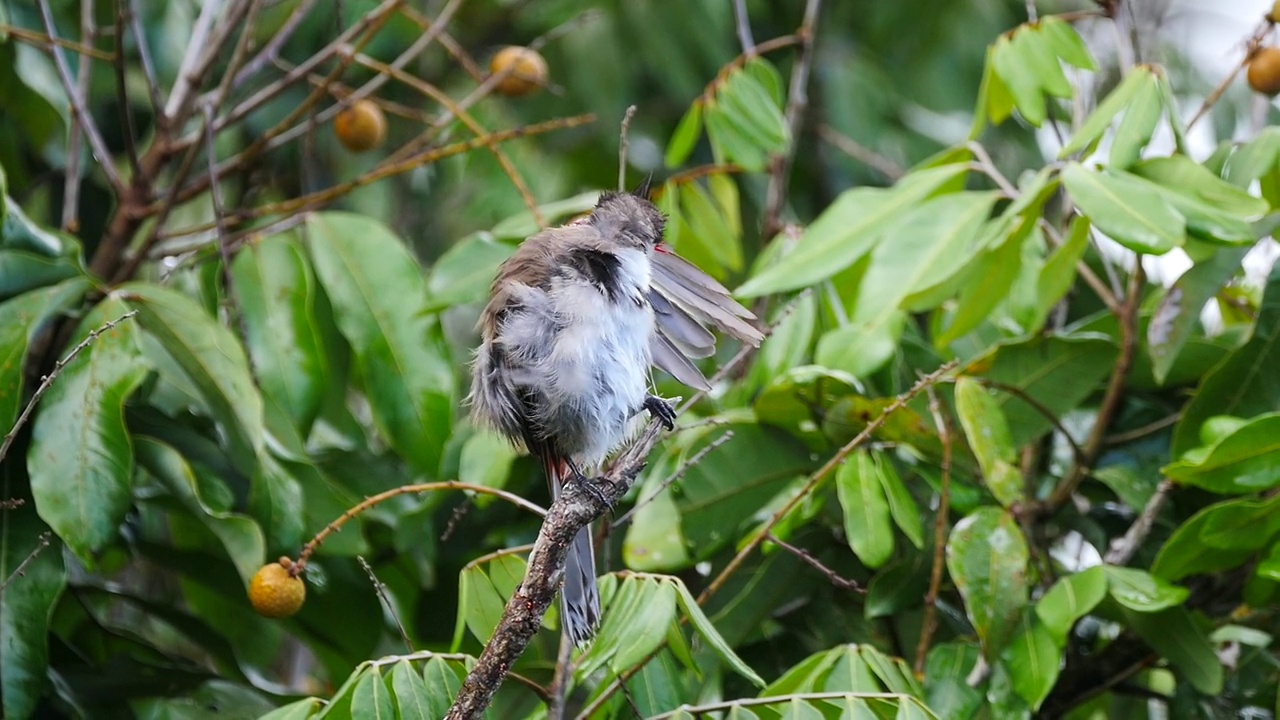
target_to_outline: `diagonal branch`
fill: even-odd
[[[549,509],[529,559],[525,577],[507,604],[492,637],[466,679],[446,716],[446,720],[469,720],[481,718],[511,668],[535,635],[560,586],[568,551],[578,532],[592,521],[602,516],[628,492],[647,456],[659,439],[662,424],[656,421],[650,423],[640,437],[621,454],[604,476],[569,485]]]
[[[781,229],[781,214],[804,115],[808,105],[808,84],[813,61],[816,24],[822,0],[807,0],[802,23],[796,34],[800,41],[799,53],[792,70],[787,104],[785,110],[785,119],[789,133],[789,147],[773,160],[767,189],[762,230],[762,237],[766,243]]]

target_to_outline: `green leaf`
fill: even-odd
[[[678,123],[668,143],[664,158],[664,163],[667,168],[674,168],[684,163],[692,152],[701,134],[702,126],[702,104],[700,100],[695,100]]]
[[[328,368],[313,311],[315,300],[315,282],[295,233],[291,231],[265,238],[240,249],[231,265],[238,305],[246,337],[246,345],[256,379],[265,396],[281,405],[300,435],[306,435],[319,412],[325,384],[328,380]]]
[[[1091,71],[1096,70],[1096,65],[1086,45],[1070,23],[1055,15],[1048,15],[1040,19],[1038,26],[1040,31],[1058,58],[1067,63],[1081,69]]]
[[[1105,566],[1109,593],[1115,600],[1128,609],[1143,613],[1152,613],[1179,605],[1189,596],[1189,589],[1172,584],[1147,572],[1137,569],[1112,566]]]
[[[1149,180],[1175,210],[1185,217],[1187,230],[1196,237],[1214,243],[1234,245],[1253,245],[1259,237],[1251,223],[1261,218],[1268,210],[1268,202],[1253,196],[1225,181],[1203,166],[1183,156],[1148,159],[1131,168],[1137,176]]]
[[[894,543],[889,505],[880,478],[879,462],[867,451],[859,450],[850,455],[837,470],[835,480],[838,496],[843,512],[846,537],[858,558],[869,568],[875,569],[884,565],[892,555]]]
[[[673,577],[669,579],[676,589],[676,597],[680,607],[692,626],[706,643],[729,668],[759,687],[765,687],[765,682],[755,671],[736,655],[705,614],[685,585],[679,578]]]
[[[738,218],[730,219],[712,198],[710,194],[697,183],[687,183],[678,187],[682,214],[689,226],[692,236],[685,241],[692,240],[702,246],[705,253],[714,259],[718,265],[733,271],[742,270],[743,260],[740,233],[735,231],[734,224]]]
[[[961,286],[957,301],[957,307],[945,329],[934,340],[935,347],[944,347],[973,330],[988,319],[992,312],[1011,290],[1022,267],[1022,247],[1035,228],[1036,219],[1011,217],[1006,214],[989,221],[983,237],[999,239],[986,248],[974,263],[965,283]]]
[[[88,282],[79,278],[29,292],[0,304],[0,424],[6,434],[18,417],[23,401],[23,369],[28,347],[32,338],[51,317],[78,302],[88,289]]]
[[[1038,709],[1053,687],[1058,677],[1061,661],[1061,647],[1035,613],[1028,609],[1023,612],[1013,637],[1002,658],[1011,679],[1014,691],[1034,709]]]
[[[592,209],[598,201],[600,193],[595,191],[588,191],[571,197],[543,204],[538,206],[539,212],[545,221],[553,222],[569,216],[580,214]],[[526,209],[499,222],[490,229],[489,233],[495,240],[522,240],[542,230],[532,213]],[[388,229],[378,224],[376,232],[388,234]],[[368,218],[364,218],[364,222],[371,222]]]
[[[891,189],[858,188],[842,193],[807,227],[795,248],[775,265],[765,268],[736,291],[740,297],[753,297],[805,287],[829,278],[850,266],[873,248],[885,235],[886,225],[967,172],[967,164],[956,163],[911,173]]]
[[[1224,681],[1224,672],[1214,647],[1200,623],[1196,621],[1188,611],[1182,608],[1170,608],[1161,612],[1149,613],[1126,609],[1122,611],[1126,624],[1153,649],[1172,664],[1197,692],[1213,697],[1222,692]]]
[[[1208,260],[1198,263],[1184,273],[1167,289],[1153,313],[1147,329],[1147,348],[1152,361],[1153,373],[1157,381],[1163,383],[1179,354],[1199,322],[1201,311],[1206,303],[1211,300],[1227,281],[1239,271],[1245,251],[1241,249],[1220,249]]]
[[[187,461],[173,448],[149,437],[137,437],[136,442],[137,461],[163,484],[178,502],[203,524],[220,540],[246,587],[263,563],[266,555],[265,540],[261,529],[254,520],[244,515],[216,508],[207,498],[200,478]]]
[[[29,563],[20,577],[10,577],[37,547],[40,535],[48,530],[30,506],[0,510],[0,583],[9,583],[0,594],[0,706],[4,718],[32,717],[45,693],[47,684],[49,625],[54,608],[66,585],[66,576],[61,548],[56,538]],[[0,487],[6,489],[10,486],[6,480]]]
[[[878,475],[889,503],[890,511],[895,523],[913,545],[920,550],[924,545],[924,531],[918,506],[893,464],[888,458],[877,455],[876,460],[879,471]]]
[[[314,715],[321,709],[324,702],[317,698],[305,698],[280,707],[262,717],[261,720],[306,720]]]
[[[1151,568],[1152,574],[1166,580],[1175,581],[1190,575],[1217,572],[1241,565],[1256,551],[1266,546],[1271,540],[1267,532],[1260,532],[1247,525],[1238,525],[1240,521],[1257,520],[1259,502],[1244,497],[1215,504],[1201,510],[1179,526],[1161,548]],[[1235,540],[1222,547],[1211,546],[1203,539],[1211,530],[1226,526],[1236,531],[1230,534]],[[1214,534],[1215,539],[1221,540],[1225,535],[1220,531]],[[1261,508],[1265,512],[1271,508]]]
[[[946,549],[948,571],[965,601],[965,610],[982,643],[985,654],[990,658],[997,657],[1011,638],[1021,612],[1027,603],[1027,582],[1026,573],[1029,551],[1016,521],[1007,512],[991,507],[982,507],[960,520],[952,530]]]
[[[377,720],[392,720],[397,717],[393,700],[384,680],[379,666],[373,664],[361,675],[352,692],[350,717],[354,720],[362,720],[366,718]]]
[[[401,242],[384,226],[366,217],[342,213],[320,213],[310,216],[307,226],[316,270],[334,306],[339,329],[353,348],[375,423],[394,449],[422,472],[433,477],[438,473],[441,454],[451,429],[455,377],[437,320],[425,312],[425,286],[418,267]]]
[[[1045,262],[1039,273],[1039,280],[1036,285],[1037,320],[1033,325],[1034,329],[1038,329],[1054,306],[1065,297],[1072,287],[1076,277],[1076,267],[1088,249],[1091,224],[1088,219],[1082,216],[1075,216],[1072,221],[1062,245],[1055,249]]]
[[[465,566],[459,575],[459,612],[453,640],[453,651],[457,652],[462,640],[462,630],[465,625],[482,644],[488,642],[501,617],[506,604],[524,574],[525,560],[510,553],[491,557],[485,562],[473,562]]]
[[[991,125],[999,125],[1011,116],[1014,108],[1014,99],[1009,89],[997,72],[993,61],[995,50],[994,44],[987,47],[984,63],[983,73],[979,89],[977,103],[968,139],[977,140],[989,119]]]
[[[1134,68],[1098,105],[1094,111],[1084,122],[1059,153],[1058,159],[1062,160],[1080,151],[1087,155],[1109,127],[1113,118],[1128,105],[1144,86],[1152,83],[1154,75],[1149,66],[1141,65]]]
[[[983,701],[983,695],[979,690],[968,685],[966,678],[978,659],[979,651],[976,646],[951,642],[936,645],[930,650],[926,659],[924,684],[927,691],[927,704],[941,718],[970,718]]]
[[[830,368],[843,370],[857,376],[864,376],[882,366],[895,349],[902,322],[901,303],[914,290],[931,286],[949,271],[948,262],[973,243],[989,214],[996,195],[986,192],[964,192],[940,196],[908,211],[886,229],[894,241],[879,244],[872,252],[869,265],[858,291],[858,298],[848,324],[827,333],[819,341],[816,353],[818,363]]]
[[[508,440],[490,432],[477,432],[469,437],[463,444],[459,461],[458,479],[463,482],[495,488],[501,488],[506,485],[511,467],[517,457],[517,453]],[[475,500],[482,505],[493,498],[478,496]]]
[[[671,489],[661,487],[667,470],[674,470],[674,462],[667,464],[660,461],[651,467],[641,488],[636,503],[637,509],[623,539],[622,553],[625,567],[642,572],[682,569],[691,563],[681,525],[681,515]]]
[[[1069,163],[1062,172],[1064,183],[1073,200],[1096,227],[1124,246],[1136,252],[1159,255],[1183,244],[1185,232],[1185,221],[1152,184],[1136,176],[1118,171],[1099,173],[1089,171],[1078,163]]]
[[[1110,167],[1126,169],[1140,159],[1142,150],[1150,142],[1158,122],[1163,113],[1163,101],[1157,78],[1152,76],[1150,81],[1143,83],[1125,109],[1124,114],[1113,137],[1109,158]]]
[[[748,172],[761,172],[767,163],[767,155],[755,139],[749,136],[745,130],[735,123],[739,119],[730,117],[730,111],[721,103],[713,101],[706,106],[704,113],[705,128],[717,163],[735,163]]]
[[[434,719],[443,717],[461,688],[461,682],[456,672],[447,660],[441,657],[433,656],[423,666],[423,677],[430,701],[429,712],[429,717]]]
[[[588,678],[604,667],[629,668],[642,661],[665,642],[669,631],[676,619],[677,592],[672,584],[657,576],[630,574],[621,579],[605,611],[600,628],[588,651],[580,660],[575,670],[579,677]]]
[[[1280,265],[1273,270],[1266,287],[1252,337],[1247,343],[1233,352],[1204,376],[1192,400],[1187,404],[1175,429],[1171,451],[1174,457],[1179,457],[1200,444],[1201,425],[1210,417],[1224,415],[1246,418],[1273,411],[1280,406],[1280,374],[1274,371],[1280,364]]]
[[[425,310],[435,312],[459,305],[481,302],[487,298],[490,285],[502,263],[514,253],[515,246],[493,241],[487,234],[476,234],[468,237],[449,248],[432,267],[426,282],[428,297]]]
[[[256,467],[263,445],[264,425],[262,400],[252,379],[244,350],[232,332],[220,324],[192,300],[172,290],[147,283],[129,283],[117,289],[116,294],[139,312],[137,321],[145,331],[157,340],[199,392],[213,418],[217,421],[237,467],[251,473]]]
[[[1180,484],[1196,486],[1217,493],[1248,493],[1266,491],[1280,483],[1280,412],[1255,417],[1209,445],[1189,450],[1177,461],[1162,468],[1162,473]]]
[[[1039,127],[1047,117],[1047,108],[1041,84],[1042,78],[1037,76],[1035,64],[1023,43],[1013,41],[1019,35],[1029,35],[1023,28],[1017,28],[1012,35],[1001,35],[994,45],[991,60],[998,75],[1008,89],[1014,101],[1014,105],[1026,121],[1034,127]]]
[[[727,110],[727,116],[747,134],[761,149],[771,153],[784,149],[788,141],[789,133],[780,107],[770,90],[765,88],[753,74],[744,70],[732,72],[716,94],[716,102]]]
[[[138,330],[128,319],[101,334],[65,367],[46,395],[35,418],[27,461],[35,503],[41,517],[86,565],[93,566],[96,553],[115,540],[132,498],[133,452],[124,419],[124,404],[148,374],[137,346]],[[123,316],[128,310],[118,298],[107,298],[83,320],[70,340],[73,346],[105,323]]]
[[[970,446],[982,470],[984,481],[996,499],[1006,508],[1023,500],[1025,495],[1021,474],[1016,465],[1016,450],[1011,439],[1008,423],[992,393],[972,378],[963,376],[957,380],[955,388],[956,411]]]
[[[1058,648],[1065,647],[1067,636],[1075,622],[1090,612],[1107,595],[1108,579],[1102,566],[1096,566],[1062,577],[1035,604],[1036,613]]]

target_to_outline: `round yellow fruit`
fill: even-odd
[[[347,150],[356,153],[366,152],[381,145],[386,135],[387,127],[384,113],[373,101],[362,99],[345,108],[337,114],[334,120],[334,131],[338,139]]]
[[[528,95],[539,90],[548,82],[548,67],[546,61],[537,51],[521,46],[507,46],[495,54],[490,63],[490,75],[506,73],[495,87],[496,91],[504,96],[517,97]]]
[[[259,569],[252,579],[249,590],[249,598],[256,612],[265,617],[272,618],[286,618],[297,612],[305,601],[305,585],[302,579],[291,573],[292,562],[286,557],[282,557],[278,562],[266,564]]]
[[[1272,47],[1263,47],[1250,60],[1247,72],[1247,80],[1250,87],[1257,92],[1269,95],[1275,95],[1280,93],[1280,48]]]

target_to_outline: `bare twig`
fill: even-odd
[[[735,556],[698,597],[699,605],[703,604],[720,589],[727,580],[759,546],[773,528],[819,485],[822,481],[844,462],[847,456],[869,439],[893,413],[902,408],[924,389],[936,383],[958,366],[958,361],[950,361],[924,376],[905,392],[898,396],[890,403],[852,439],[838,450],[825,464],[811,475],[806,483],[792,498],[773,514],[763,527]]]
[[[128,21],[137,46],[141,66],[146,83],[155,121],[159,125],[163,127],[164,119],[163,109],[165,101],[161,92],[158,79],[142,27],[138,9],[136,4],[138,0],[120,0],[129,4]]]
[[[508,671],[523,652],[536,632],[560,585],[567,553],[579,530],[608,511],[630,488],[645,458],[656,444],[661,433],[661,424],[655,421],[615,460],[605,475],[586,482],[569,484],[549,509],[530,556],[525,577],[507,604],[492,637],[462,687],[445,717],[449,720],[481,718]]]
[[[629,105],[626,110],[620,124],[619,147],[618,180],[617,190],[621,192],[625,190],[625,183],[628,151],[629,129],[631,121],[637,109],[636,105]]]
[[[66,60],[61,52],[53,48],[51,52],[57,73],[68,97],[73,119],[77,122],[106,178],[114,190],[121,192],[126,186],[114,165],[106,144],[93,118],[89,113],[85,102],[78,92]],[[55,39],[57,34],[48,0],[37,0],[44,28],[51,39]]]
[[[180,128],[183,120],[187,114],[186,105],[195,88],[202,79],[203,72],[200,67],[202,55],[209,49],[209,38],[215,22],[222,11],[224,0],[206,0],[194,25],[170,95],[164,109],[164,115],[170,127]]]
[[[924,665],[937,623],[937,600],[940,594],[947,530],[949,519],[950,485],[952,465],[952,434],[949,416],[944,412],[935,390],[931,386],[927,391],[930,411],[943,445],[939,498],[934,527],[934,544],[929,586],[924,601],[924,616],[922,621],[920,638],[917,645],[914,669],[918,676],[923,673]]]
[[[1075,462],[1084,462],[1086,458],[1083,450],[1063,425],[1057,416],[1048,407],[1019,387],[980,377],[974,379],[984,386],[1003,392],[1017,398],[1047,420],[1068,444],[1072,451]]]
[[[459,490],[491,495],[497,497],[538,515],[547,514],[542,508],[518,495],[499,489],[456,481],[436,482],[400,486],[368,497],[345,511],[305,544],[289,572],[295,576],[303,572],[310,557],[321,544],[332,534],[341,530],[345,524],[373,506],[397,496],[444,490]]]
[[[412,642],[399,616],[396,608],[389,596],[385,584],[380,581],[368,561],[362,556],[357,556],[357,560],[370,580],[381,603],[394,622],[402,638],[409,653],[415,652]]]
[[[1167,502],[1174,487],[1173,482],[1167,478],[1161,480],[1155,491],[1133,523],[1123,536],[1112,541],[1110,548],[1104,558],[1105,563],[1111,565],[1126,565],[1149,534],[1159,513]]]
[[[0,34],[9,35],[23,42],[51,51],[55,48],[61,48],[102,61],[109,62],[113,60],[113,54],[67,39],[48,36],[32,30],[5,23],[0,23]]]
[[[801,40],[798,56],[793,66],[784,117],[788,130],[788,147],[772,160],[766,194],[762,224],[762,236],[766,242],[773,238],[781,227],[781,215],[804,115],[808,105],[808,84],[813,61],[816,23],[821,7],[821,0],[807,0],[802,23],[795,35]]]
[[[137,311],[131,310],[93,330],[65,356],[57,361],[50,373],[42,378],[41,383],[8,433],[0,444],[0,462],[5,459],[19,431],[29,419],[35,407],[67,365],[72,362],[75,358],[102,334],[112,329],[118,324],[135,316]]]
[[[0,499],[0,511],[16,509],[25,505],[25,499],[21,498],[10,498],[8,499]]]
[[[552,681],[548,691],[550,695],[546,716],[547,720],[562,720],[565,714],[565,706],[570,679],[573,671],[573,655],[574,645],[567,632],[561,632],[560,637],[560,642],[557,654],[557,659]]]
[[[217,244],[222,263],[221,279],[226,293],[227,308],[242,341],[247,345],[249,336],[239,302],[232,271],[232,256],[227,241],[227,232],[221,186],[217,178],[212,176],[217,160],[215,139],[212,129],[215,113],[215,106],[210,103],[205,106],[205,146],[207,167],[210,174],[210,196],[217,228]]]
[[[856,581],[843,577],[823,564],[808,551],[793,545],[779,538],[771,532],[767,532],[767,540],[776,544],[819,572],[838,588],[855,592],[864,595],[867,591]]]
[[[45,531],[38,536],[36,545],[28,554],[17,566],[10,575],[0,582],[0,595],[5,589],[13,580],[24,575],[26,569],[37,557],[42,551],[50,545],[50,532]]]
[[[81,120],[79,114],[73,114],[68,136],[61,226],[64,231],[75,234],[79,231],[78,209],[81,184],[80,172],[81,150]],[[80,54],[76,82],[72,90],[77,96],[76,104],[87,108],[89,88],[92,72],[92,58],[85,54]],[[87,47],[93,47],[97,33],[93,2],[81,3],[81,44]],[[118,67],[123,65],[122,55],[117,48],[115,63]],[[55,54],[61,54],[57,49],[50,49]]]
[[[685,461],[660,483],[653,493],[637,502],[634,506],[610,525],[612,530],[622,526],[637,512],[656,498],[671,485],[682,477],[688,470],[701,462],[708,454],[728,441],[734,436],[733,431],[726,431]]]
[[[141,172],[136,142],[137,134],[132,115],[126,81],[126,68],[124,43],[127,11],[125,0],[114,0],[115,11],[114,34],[115,52],[112,62],[116,86],[118,110],[127,160],[133,177],[137,178]],[[86,6],[92,7],[92,3],[85,3]]]
[[[1142,438],[1174,425],[1181,419],[1182,415],[1178,412],[1131,430],[1110,435],[1105,438],[1104,443],[1107,447],[1119,446]]]
[[[1120,406],[1128,376],[1137,348],[1137,318],[1145,277],[1140,257],[1135,259],[1135,267],[1131,273],[1122,311],[1118,318],[1119,328],[1120,352],[1095,418],[1094,424],[1082,449],[1083,457],[1075,462],[1047,500],[1037,510],[1046,514],[1054,512],[1070,499],[1097,459],[1103,447],[1109,425]]]
[[[1020,194],[1017,188],[997,168],[983,145],[975,141],[969,141],[966,146],[973,154],[977,163],[976,169],[991,178],[1003,193],[1010,198],[1017,198]]]
[[[1240,62],[1236,65],[1232,69],[1205,99],[1186,125],[1188,132],[1214,106],[1234,80],[1242,69],[1246,67],[1262,46],[1273,26],[1271,22],[1264,21],[1259,23],[1255,30],[1245,43],[1245,52]]]
[[[734,0],[733,5],[736,31],[743,53],[750,52],[755,48],[755,43],[751,32],[749,18],[745,4],[745,0]]]
[[[825,141],[837,149],[871,168],[893,182],[899,180],[907,172],[899,164],[870,148],[857,142],[824,123],[818,127],[818,134]]]
[[[311,12],[316,0],[303,0],[295,8],[283,25],[276,32],[262,49],[237,72],[233,76],[232,87],[240,87],[246,82],[277,58],[280,49],[288,40],[300,24]]]

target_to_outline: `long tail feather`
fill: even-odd
[[[563,628],[575,645],[582,646],[590,642],[599,623],[601,612],[597,583],[592,535],[589,527],[584,527],[577,534],[567,556],[561,595],[561,620]],[[546,454],[542,458],[553,500],[559,497],[562,485],[571,479],[571,471],[566,460]]]

